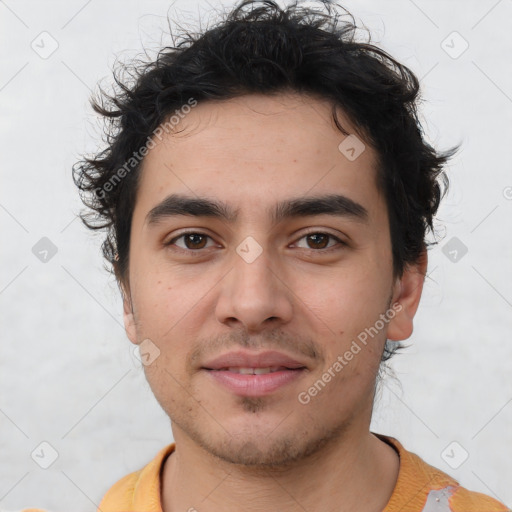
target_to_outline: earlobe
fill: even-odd
[[[413,319],[416,313],[420,300],[426,272],[428,260],[426,250],[424,250],[416,263],[408,265],[405,269],[401,277],[396,280],[392,302],[393,309],[397,312],[395,316],[389,323],[387,334],[388,339],[394,341],[399,341],[404,340],[410,337],[413,331]]]
[[[124,285],[121,286],[123,305],[123,318],[125,329],[127,336],[132,343],[137,344],[136,327],[131,296],[129,288],[125,289]]]

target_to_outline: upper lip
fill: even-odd
[[[283,353],[275,351],[266,351],[258,353],[253,353],[241,351],[236,351],[223,354],[204,363],[203,368],[207,369],[216,370],[232,367],[251,368],[284,367],[294,369],[307,367],[304,363],[297,360]]]

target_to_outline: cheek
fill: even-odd
[[[352,329],[363,328],[373,324],[380,314],[384,311],[391,288],[390,283],[379,278],[379,273],[374,273],[368,270],[362,271],[351,269],[351,271],[334,271],[322,277],[317,276],[313,279],[303,279],[300,287],[296,288],[296,294],[307,307],[311,311],[331,328],[335,333],[346,332]]]
[[[306,306],[305,311],[313,328],[324,340],[325,367],[321,371],[331,370],[335,375],[333,390],[346,379],[351,380],[351,386],[357,381],[357,387],[371,386],[373,377],[378,368],[389,322],[382,321],[380,315],[385,314],[390,287],[387,282],[381,281],[369,272],[363,273],[352,272],[345,274],[331,276],[328,283],[317,282],[314,288],[303,288],[301,298]],[[335,368],[331,368],[337,360],[339,364]],[[338,357],[342,358],[340,363]]]
[[[138,289],[137,300],[142,318],[149,317],[157,318],[169,310],[169,305],[176,301],[176,292],[172,284],[168,283],[163,277],[154,278],[146,274],[143,285]],[[165,318],[167,314],[162,317]]]
[[[160,314],[162,319],[167,321],[171,318],[179,316],[183,311],[192,307],[193,296],[201,293],[197,286],[198,283],[184,275],[181,270],[168,265],[160,258],[153,257],[150,252],[147,257],[141,258],[141,263],[137,268],[137,276],[135,291],[140,313],[155,319]]]
[[[134,292],[134,300],[136,308],[139,339],[150,338],[159,348],[161,353],[158,360],[158,364],[148,369],[148,377],[161,380],[162,376],[157,371],[163,372],[167,369],[172,370],[173,374],[184,371],[183,366],[191,346],[204,322],[205,309],[208,305],[208,299],[205,295],[208,288],[203,288],[201,284],[179,276],[171,276],[169,272],[154,274],[149,272],[144,275],[144,279],[139,281],[139,286]]]

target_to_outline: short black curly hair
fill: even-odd
[[[395,275],[401,275],[406,265],[417,261],[426,247],[426,233],[433,230],[433,219],[448,183],[443,166],[458,148],[439,153],[425,141],[417,110],[419,99],[419,81],[412,71],[372,43],[356,41],[357,26],[352,15],[342,7],[327,0],[318,0],[319,9],[303,6],[297,1],[283,8],[270,0],[244,0],[213,27],[199,34],[185,33],[175,45],[161,49],[155,60],[136,64],[127,82],[115,74],[116,92],[110,95],[102,91],[100,97],[92,100],[94,110],[106,120],[107,148],[92,157],[84,158],[73,166],[73,178],[89,211],[81,214],[82,221],[91,229],[107,229],[107,234],[102,246],[104,256],[111,265],[119,282],[124,282],[127,276],[131,222],[135,204],[143,151],[158,128],[191,101],[221,100],[252,93],[272,94],[289,91],[312,95],[331,101],[333,118],[339,130],[348,136],[336,117],[336,107],[340,107],[352,123],[361,139],[375,149],[378,160],[378,180],[387,202]]]

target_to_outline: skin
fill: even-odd
[[[288,93],[271,96],[248,95],[226,101],[200,103],[180,122],[178,133],[165,135],[145,157],[132,223],[129,272],[123,285],[125,326],[128,337],[135,345],[149,338],[161,353],[144,371],[155,396],[171,420],[176,450],[165,462],[162,478],[162,507],[165,512],[194,508],[200,512],[219,511],[346,511],[379,512],[386,506],[396,482],[400,462],[395,451],[369,431],[377,372],[385,340],[404,340],[411,334],[425,274],[426,256],[407,268],[401,277],[394,276],[386,202],[376,183],[375,151],[369,146],[352,162],[337,149],[345,137],[332,122],[330,104],[321,99]],[[239,397],[217,384],[199,367],[208,359],[238,348],[279,350],[306,363],[309,368],[297,380],[264,397]],[[338,217],[325,214],[287,219],[274,226],[267,212],[278,200],[326,194],[340,193],[363,206],[369,212],[366,221],[349,216]],[[146,223],[147,213],[172,192],[221,200],[240,211],[236,222],[189,216],[168,217],[153,225]],[[402,310],[305,406],[298,401],[298,393],[309,389],[365,329],[397,302]],[[253,236],[263,252],[249,264],[235,250],[247,236]],[[175,239],[188,229],[209,235],[186,245],[184,238]],[[327,232],[345,243],[332,238],[308,239],[305,234]],[[348,119],[339,111],[340,122],[349,133],[356,133]]]

